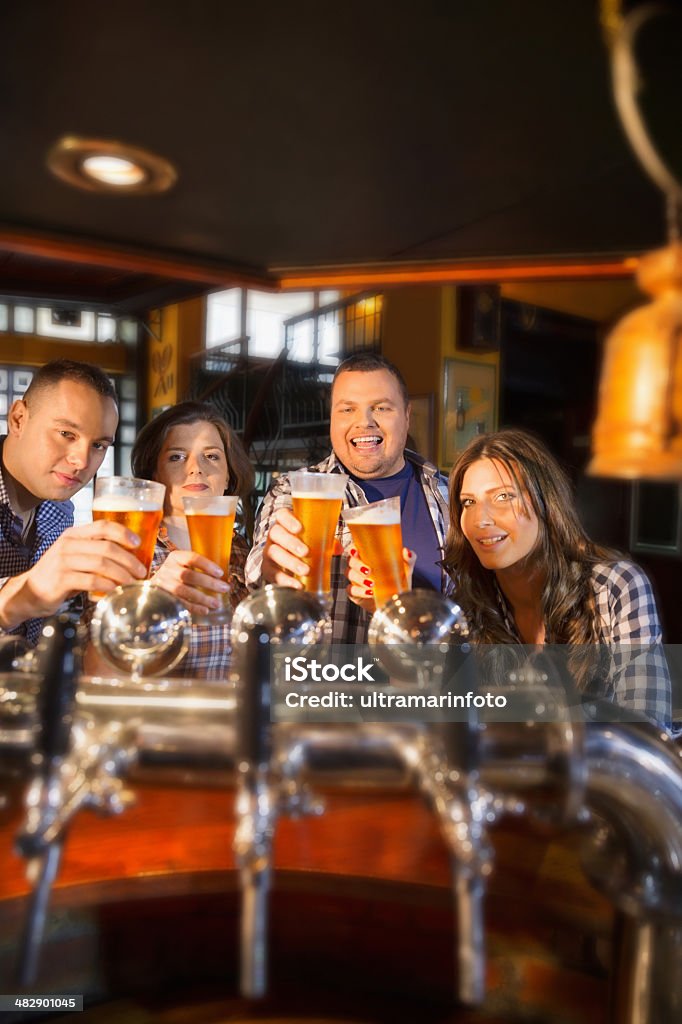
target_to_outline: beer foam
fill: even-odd
[[[194,516],[198,515],[205,516],[216,516],[227,517],[235,515],[236,508],[231,510],[226,509],[226,504],[218,500],[215,501],[206,501],[206,503],[198,503],[191,508],[185,507],[185,516]]]
[[[348,525],[351,527],[355,525],[372,526],[400,525],[401,521],[400,508],[391,507],[375,508],[369,508],[363,512],[358,511],[352,518],[348,520]]]
[[[132,495],[100,495],[94,499],[92,507],[92,512],[158,512],[162,506],[148,499],[139,499]]]
[[[341,494],[332,493],[320,491],[292,491],[291,494],[292,498],[311,500],[327,500],[339,502],[342,498]]]

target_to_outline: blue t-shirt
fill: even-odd
[[[436,564],[442,557],[435,529],[427,504],[425,495],[412,463],[406,460],[405,465],[399,472],[389,477],[366,480],[349,474],[356,484],[362,489],[369,503],[392,497],[400,496],[402,536],[404,546],[417,554],[412,587],[441,590],[441,567]]]

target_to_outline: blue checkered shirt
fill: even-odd
[[[40,503],[36,510],[32,544],[27,548],[21,537],[23,522],[11,509],[5,482],[0,468],[0,588],[10,579],[25,572],[33,566],[66,529],[74,524],[73,507],[71,501],[57,502],[47,500]],[[31,645],[36,645],[44,619],[28,619],[10,631],[0,630],[1,634],[23,635]]]
[[[352,543],[350,532],[340,517],[337,529],[337,540],[344,554],[333,557],[331,578],[332,596],[332,642],[337,643],[366,643],[370,616],[350,600],[347,593],[348,581],[346,571],[348,557]],[[251,588],[258,587],[261,583],[263,553],[269,532],[274,522],[274,513],[281,507],[292,508],[291,488],[288,473],[278,477],[265,497],[256,520],[253,546],[246,563],[246,583]],[[406,450],[405,457],[415,468],[425,497],[425,510],[432,520],[436,533],[438,544],[442,550],[449,522],[447,480],[436,467],[416,454]],[[364,490],[350,478],[343,499],[343,508],[368,504]],[[316,471],[328,473],[342,473],[346,470],[333,452],[329,457],[313,467]],[[447,593],[451,585],[445,570],[441,569],[441,589]]]

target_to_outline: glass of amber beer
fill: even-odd
[[[112,476],[97,479],[95,485],[95,494],[92,509],[93,520],[109,520],[118,522],[140,537],[140,546],[133,551],[149,573],[159,527],[163,514],[165,486],[157,482],[137,478]],[[92,594],[93,599],[98,599],[103,594]]]
[[[294,514],[304,527],[298,537],[310,548],[305,560],[310,567],[310,573],[299,578],[305,590],[321,594],[329,594],[331,590],[331,564],[337,528],[341,511],[343,497],[348,479],[348,475],[333,473],[318,473],[307,471],[299,471],[289,474]]]
[[[223,569],[225,582],[227,582],[233,537],[235,518],[239,497],[235,496],[198,495],[182,497],[192,550],[214,562]],[[206,611],[205,619],[225,621],[231,614],[230,593],[204,590],[209,596],[221,599],[221,607],[213,611]]]
[[[349,529],[360,558],[370,568],[374,585],[374,594],[377,608],[383,606],[391,597],[408,589],[407,569],[402,554],[403,545],[401,527],[400,497],[393,497],[366,505],[344,510],[343,517]]]

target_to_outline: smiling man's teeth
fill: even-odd
[[[382,438],[377,435],[367,435],[353,438],[351,442],[354,446],[369,444],[375,445],[381,443]]]
[[[497,535],[499,536],[492,537],[480,538],[479,541],[483,546],[490,546],[504,539],[506,535]]]

